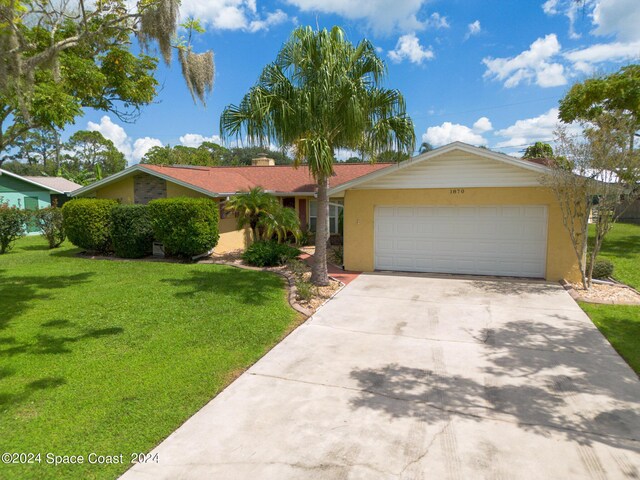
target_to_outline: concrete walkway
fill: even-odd
[[[563,289],[557,285],[532,282],[439,278],[416,275],[363,274],[156,448],[159,462],[136,466],[122,477],[126,479],[449,479],[640,479],[640,381]]]

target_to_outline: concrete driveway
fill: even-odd
[[[640,477],[640,381],[563,289],[555,284],[523,281],[439,278],[417,275],[365,274],[356,279],[311,318],[157,447],[159,463],[135,466],[124,479],[389,479],[393,478],[414,479],[623,479]]]

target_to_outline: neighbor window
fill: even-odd
[[[339,212],[344,206],[333,202],[329,204],[329,234],[335,234],[339,232],[338,223],[339,225]],[[312,200],[309,207],[310,211],[309,222],[309,227],[312,232],[316,232],[317,214],[317,201]]]

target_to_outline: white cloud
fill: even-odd
[[[564,66],[558,63],[548,64],[542,65],[536,76],[536,84],[543,88],[560,86],[566,84],[567,82],[565,75],[565,70]]]
[[[638,26],[640,22],[640,11],[637,0],[584,0],[580,2],[573,0],[547,0],[542,7],[546,15],[565,15],[569,21],[569,35],[573,38],[581,37],[575,30],[575,23],[579,18],[590,19],[593,28],[591,33],[600,36],[615,36],[619,41],[632,42],[640,40],[640,30]]]
[[[495,146],[499,148],[519,147],[526,146],[537,141],[549,142],[553,139],[555,130],[559,123],[558,112],[558,108],[552,108],[545,113],[536,117],[516,121],[513,125],[495,132],[496,136],[506,138]]]
[[[203,142],[211,142],[219,144],[221,143],[221,139],[219,135],[214,135],[207,137],[199,134],[188,133],[178,138],[183,146],[198,148]]]
[[[279,9],[274,12],[268,13],[264,19],[260,20],[254,20],[250,22],[248,29],[250,32],[254,32],[262,30],[268,30],[272,26],[278,25],[287,22],[289,19],[286,13]]]
[[[473,130],[477,131],[478,132],[486,132],[490,131],[494,128],[493,127],[490,121],[487,117],[480,117],[473,125]]]
[[[135,140],[133,146],[133,150],[131,156],[134,163],[138,163],[150,149],[156,146],[162,147],[163,145],[161,141],[155,138],[147,137],[143,137]]]
[[[560,14],[564,14],[569,20],[569,37],[576,40],[582,36],[575,31],[576,17],[580,10],[587,7],[594,0],[585,0],[582,3],[575,0],[547,0],[542,6],[544,13],[551,16]]]
[[[126,132],[122,127],[112,122],[109,116],[106,115],[101,117],[99,124],[89,121],[87,127],[88,131],[98,131],[106,138],[112,141],[117,149],[123,153],[128,158],[130,157],[132,152],[131,141]]]
[[[355,150],[347,149],[337,149],[335,152],[335,156],[338,161],[344,161],[352,157],[361,157],[361,153]]]
[[[489,131],[493,128],[490,121],[487,117],[480,117],[473,125],[473,129],[464,125],[445,122],[438,126],[429,127],[426,132],[422,135],[422,141],[427,142],[436,147],[448,144],[455,141],[459,141],[474,145],[487,145],[487,140],[480,134]]]
[[[640,9],[637,0],[601,0],[594,2],[589,2],[594,4],[592,16],[592,20],[595,27],[593,33],[604,36],[613,35],[618,39],[624,41],[640,41]]]
[[[426,20],[425,25],[428,27],[436,29],[449,28],[450,26],[447,20],[446,16],[442,16],[437,12],[435,12],[430,15],[430,17]]]
[[[605,62],[620,62],[634,60],[640,58],[640,41],[630,43],[618,42],[602,44],[595,44],[585,48],[574,50],[564,53],[564,57],[573,63],[578,65],[577,69],[581,70],[580,65],[590,65]]]
[[[506,88],[514,87],[524,81],[533,82],[542,87],[553,87],[567,84],[563,65],[550,60],[561,52],[561,46],[555,34],[549,34],[543,38],[539,38],[531,44],[529,49],[514,57],[508,58],[484,58],[483,62],[487,68],[484,77],[504,82]]]
[[[479,34],[482,30],[481,24],[479,20],[475,20],[475,21],[469,24],[468,25],[468,29],[467,33],[465,37],[467,39],[472,36]]]
[[[338,15],[351,20],[361,20],[370,28],[378,32],[387,33],[399,30],[403,32],[416,31],[429,27],[429,20],[423,21],[418,18],[421,8],[428,2],[424,0],[348,0],[286,0],[289,4],[293,5],[306,12],[318,12]]]
[[[257,11],[256,0],[184,0],[181,5],[180,11],[183,18],[192,17],[200,19],[204,24],[220,30],[245,30],[251,32],[256,32],[262,30],[267,30],[272,26],[286,22],[289,18],[286,13],[279,9],[273,12],[268,12],[263,16]]]
[[[558,14],[558,9],[557,11],[558,4],[558,0],[547,0],[543,5],[542,7],[545,14],[549,15],[553,15]]]
[[[434,54],[431,47],[426,47],[421,46],[419,40],[415,34],[415,32],[401,36],[398,40],[395,49],[388,52],[388,56],[393,62],[398,63],[407,60],[415,64],[421,64],[425,60],[430,60],[434,58]]]
[[[87,129],[91,131],[98,131],[106,138],[112,141],[117,149],[122,152],[131,163],[138,163],[147,151],[154,146],[162,146],[162,142],[156,138],[148,137],[139,138],[134,141],[126,132],[122,127],[114,123],[109,116],[106,115],[100,118],[100,123],[88,121]]]

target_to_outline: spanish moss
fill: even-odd
[[[156,41],[165,63],[170,64],[172,56],[172,46],[171,41],[176,32],[179,13],[180,0],[156,0],[153,4],[146,8],[142,13],[140,19],[140,29],[138,33],[138,37],[142,45],[147,48],[151,40]]]
[[[213,52],[209,51],[202,53],[193,53],[190,49],[180,48],[178,51],[178,57],[187,86],[195,103],[198,99],[204,104],[206,104],[206,95],[211,92],[213,86],[215,69]]]

